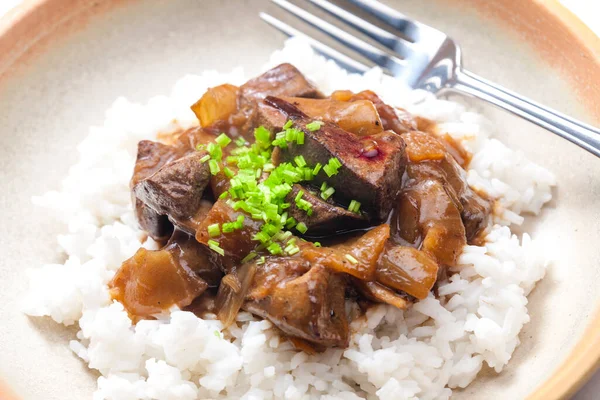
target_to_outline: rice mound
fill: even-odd
[[[335,89],[374,90],[388,103],[437,122],[440,128],[462,143],[474,155],[468,173],[469,184],[499,198],[485,246],[466,246],[460,260],[460,271],[439,285],[439,299],[431,295],[405,312],[383,304],[371,308],[364,318],[353,322],[349,349],[331,349],[313,356],[294,350],[289,342],[281,340],[271,323],[241,312],[237,324],[225,331],[218,320],[202,320],[193,314],[175,309],[158,319],[133,325],[120,302],[111,302],[106,285],[124,260],[132,256],[141,244],[150,250],[158,247],[137,228],[130,202],[129,186],[138,140],[155,138],[157,134],[198,124],[189,107],[207,88],[223,83],[241,84],[248,78],[240,67],[229,73],[206,71],[199,76],[187,76],[177,82],[170,97],[156,96],[143,106],[119,97],[107,112],[104,127],[93,127],[78,148],[81,160],[71,168],[60,189],[33,199],[34,203],[55,213],[59,221],[66,221],[66,233],[56,239],[66,258],[65,264],[49,264],[29,271],[30,287],[23,310],[31,316],[47,316],[64,325],[79,324],[80,330],[69,347],[101,375],[93,400],[159,399],[164,400],[222,399],[449,399],[453,388],[464,388],[474,379],[485,363],[500,373],[519,344],[518,333],[529,320],[526,296],[545,272],[547,262],[527,233],[519,241],[508,226],[523,223],[522,213],[537,213],[551,198],[550,188],[556,183],[552,174],[491,137],[491,124],[480,115],[459,104],[437,98],[423,91],[412,91],[375,68],[363,75],[348,74],[334,63],[314,54],[308,45],[299,39],[290,39],[282,50],[275,52],[265,69],[283,62],[292,62],[326,94]]]

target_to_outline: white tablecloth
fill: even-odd
[[[569,8],[598,35],[600,36],[600,0],[560,0],[560,2]],[[572,400],[600,400],[600,371],[591,380],[578,394],[574,396]],[[21,2],[23,0],[0,0],[0,16]],[[532,0],[523,0],[527,2]]]

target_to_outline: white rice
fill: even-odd
[[[187,76],[177,82],[170,97],[160,96],[150,99],[147,105],[134,104],[120,97],[107,112],[104,127],[92,127],[86,139],[79,145],[80,161],[72,167],[60,190],[32,199],[35,203],[54,212],[59,220],[66,222],[66,232],[57,241],[67,260],[64,264],[48,264],[30,271],[31,288],[25,304],[25,313],[35,316],[47,316],[64,325],[78,323],[81,329],[70,348],[101,375],[93,400],[158,399],[162,400],[209,399],[449,399],[453,388],[463,388],[473,381],[485,363],[500,373],[519,343],[518,333],[529,320],[526,296],[545,272],[546,262],[527,233],[520,240],[510,232],[509,224],[521,224],[523,212],[536,213],[551,198],[550,189],[555,183],[552,174],[494,139],[490,122],[459,104],[435,98],[429,93],[412,91],[375,69],[362,76],[348,74],[333,63],[315,55],[305,43],[292,38],[282,51],[275,52],[265,69],[285,61],[293,63],[325,92],[336,89],[373,90],[389,103],[433,120],[474,154],[468,174],[470,184],[500,199],[485,247],[466,246],[460,259],[461,271],[439,286],[439,300],[431,296],[405,312],[383,305],[370,308],[365,318],[352,324],[353,335],[349,349],[330,349],[313,357],[294,350],[288,342],[282,342],[270,322],[258,320],[247,313],[240,313],[237,325],[224,332],[219,321],[199,319],[191,313],[174,310],[162,319],[132,324],[121,304],[111,302],[106,285],[123,261],[135,253],[144,235],[136,226],[130,203],[128,183],[134,163],[137,142],[180,127],[186,128],[198,123],[188,107],[209,87],[227,82],[241,85],[247,78],[241,68],[226,74],[208,70],[199,76]],[[149,249],[157,248],[150,239],[142,244]]]

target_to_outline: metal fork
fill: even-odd
[[[570,141],[600,157],[600,130],[528,99],[463,69],[461,63],[461,52],[459,46],[445,34],[429,26],[411,19],[394,9],[376,0],[347,0],[401,33],[402,37],[373,24],[326,0],[308,0],[350,26],[370,37],[390,51],[384,51],[293,4],[286,0],[272,0],[274,3],[338,41],[351,50],[360,54],[415,89],[424,89],[435,94],[448,90],[457,91],[480,98],[526,119]],[[371,68],[346,54],[342,53],[307,35],[266,13],[259,13],[262,19],[288,35],[304,37],[317,51],[353,72],[365,72]]]

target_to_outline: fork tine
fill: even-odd
[[[289,36],[301,37],[305,40],[317,51],[327,58],[331,59],[350,72],[359,73],[363,73],[369,70],[370,68],[364,64],[351,58],[340,52],[299,31],[285,23],[264,12],[259,13],[260,18],[277,29]]]
[[[438,35],[442,33],[428,26],[413,20],[396,10],[376,0],[347,0],[376,17],[402,32],[412,43],[420,41],[422,38],[421,32],[426,31],[429,35],[434,33]]]
[[[404,61],[394,56],[390,55],[374,46],[362,40],[357,38],[337,27],[317,17],[285,0],[271,0],[276,4],[335,39],[382,67],[394,70],[405,65]]]
[[[309,0],[309,1],[335,16],[383,45],[389,49],[399,54],[403,58],[407,58],[411,51],[412,43],[401,38],[392,33],[366,21],[363,19],[326,0]]]

